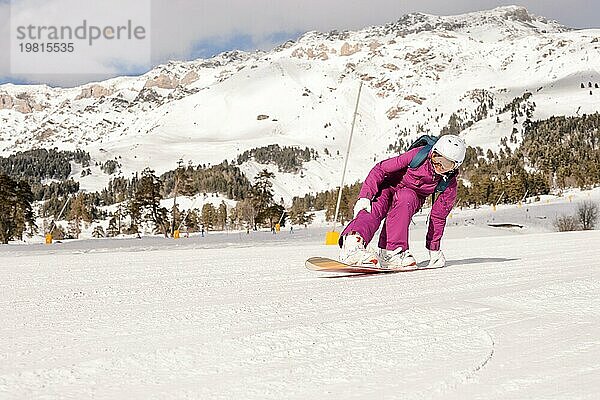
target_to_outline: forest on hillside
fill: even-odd
[[[479,206],[485,204],[516,203],[526,198],[547,194],[552,190],[559,190],[572,187],[576,188],[587,189],[600,185],[600,113],[573,117],[553,117],[546,120],[533,122],[527,119],[523,125],[521,142],[513,151],[508,144],[517,142],[516,137],[519,132],[516,128],[501,140],[502,147],[497,154],[489,150],[485,153],[481,148],[468,147],[466,157],[460,171],[457,206]],[[327,216],[332,216],[337,198],[337,190],[333,190],[294,198],[292,209],[304,209],[308,211],[327,209]],[[348,221],[352,216],[353,204],[360,190],[361,181],[347,186],[343,190],[340,212],[341,219]],[[405,151],[411,143],[405,143],[400,152]],[[454,132],[451,128],[443,132]]]
[[[32,222],[31,203],[43,200],[38,216],[57,218],[62,210],[67,219],[77,221],[73,230],[76,237],[81,222],[110,219],[113,233],[135,233],[143,221],[153,221],[158,232],[168,235],[182,222],[182,215],[176,207],[169,209],[160,206],[160,200],[174,196],[219,195],[238,202],[235,208],[208,205],[202,210],[193,210],[186,217],[185,226],[193,230],[203,225],[211,229],[221,229],[226,226],[255,228],[289,220],[296,224],[310,223],[315,211],[325,209],[327,218],[333,218],[338,193],[337,188],[294,198],[291,207],[285,211],[282,204],[274,199],[271,181],[275,175],[264,170],[255,177],[245,177],[238,165],[251,159],[262,164],[276,164],[282,172],[302,173],[302,164],[319,157],[313,149],[288,148],[272,145],[243,152],[235,163],[226,161],[217,165],[184,165],[158,176],[149,168],[129,178],[114,176],[106,187],[96,193],[80,192],[78,183],[70,178],[72,162],[81,164],[85,172],[91,162],[89,154],[80,150],[72,152],[39,149],[0,158],[0,210],[21,222],[11,225],[7,216],[0,225],[10,225],[3,237],[20,237]],[[458,205],[476,207],[484,204],[515,203],[531,197],[570,187],[585,189],[600,185],[600,113],[571,117],[558,116],[541,121],[525,120],[521,131],[516,127],[501,141],[502,147],[498,153],[470,147],[459,175]],[[362,183],[356,182],[343,188],[339,222],[343,223],[352,217],[352,209]],[[99,167],[114,173],[119,166],[117,160]],[[119,203],[117,211],[107,211],[105,207]],[[121,223],[125,218],[130,222],[126,225]],[[517,135],[522,135],[518,146]],[[410,144],[402,142],[404,149]]]

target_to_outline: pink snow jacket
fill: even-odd
[[[402,188],[408,188],[413,190],[421,201],[421,206],[425,201],[426,197],[433,193],[439,181],[446,178],[436,173],[429,157],[416,169],[409,168],[410,162],[422,147],[417,147],[395,157],[377,163],[369,173],[361,188],[360,197],[372,200],[381,190],[387,187]],[[426,239],[426,248],[432,250],[439,250],[442,237],[446,223],[446,219],[453,207],[457,194],[457,186],[456,177],[451,177],[452,180],[446,189],[436,200],[432,207]]]

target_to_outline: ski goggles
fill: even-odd
[[[448,171],[452,170],[456,168],[456,164],[455,162],[448,159],[436,152],[433,152],[431,156],[432,164],[443,170]]]

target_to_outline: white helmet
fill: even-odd
[[[466,146],[464,140],[459,137],[455,135],[445,135],[440,137],[434,145],[433,144],[432,150],[450,160],[455,162],[457,169],[463,162],[465,157],[466,151]]]

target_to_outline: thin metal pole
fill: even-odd
[[[62,216],[70,199],[70,197],[71,196],[67,195],[67,198],[57,218],[53,219],[53,220],[50,226],[49,233],[52,233],[53,230],[56,224],[55,224],[57,219],[58,221]]]
[[[495,204],[496,207],[498,204],[502,199],[505,193],[504,191],[503,191],[497,200]]]
[[[70,196],[67,196],[67,198],[57,218],[55,219],[60,219],[62,216],[70,199]]]
[[[356,103],[353,116],[351,128],[344,165],[337,201],[335,214],[333,227],[333,231],[335,231],[338,216],[341,200],[347,167],[354,129],[360,97],[363,83],[361,79],[360,83]]]

